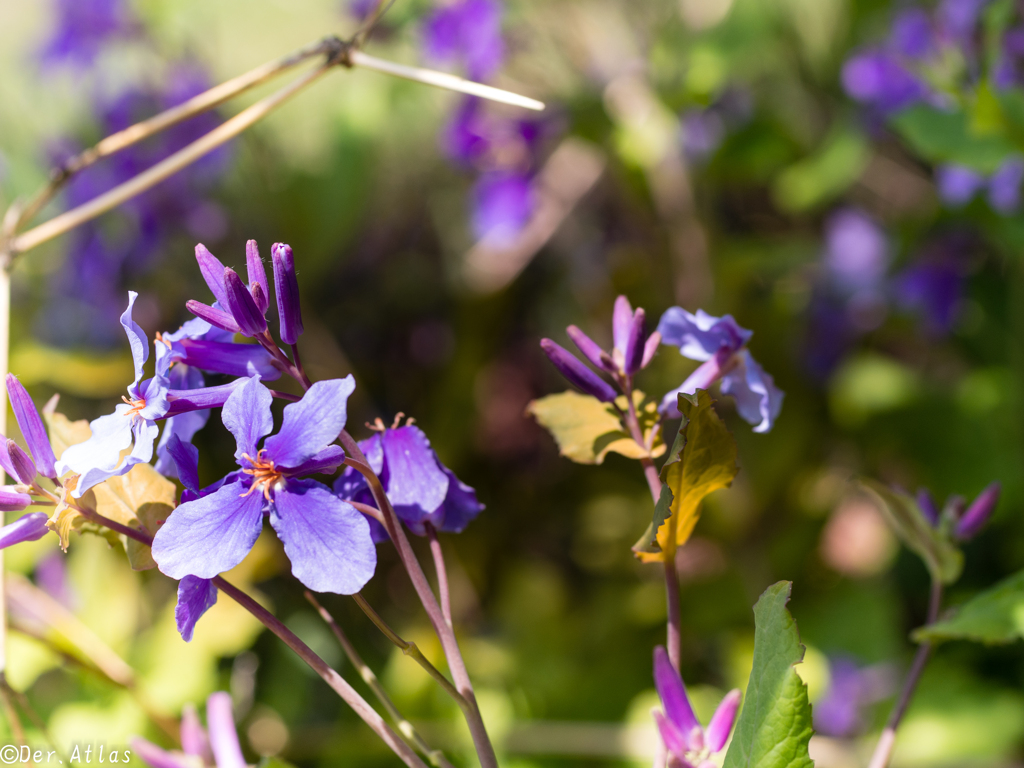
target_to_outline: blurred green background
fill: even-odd
[[[446,160],[437,136],[460,104],[459,97],[365,71],[335,71],[231,144],[223,170],[202,192],[216,214],[210,227],[171,218],[145,270],[116,272],[114,292],[141,291],[136,318],[149,333],[178,327],[188,298],[208,299],[191,251],[200,239],[228,265],[242,266],[246,239],[294,246],[306,322],[303,354],[313,378],[356,375],[350,430],[362,439],[364,422],[402,412],[417,418],[445,464],[476,489],[487,508],[463,535],[447,537],[456,620],[488,724],[506,766],[647,763],[653,753],[651,648],[664,640],[665,609],[661,569],[637,564],[629,549],[651,519],[648,490],[636,464],[613,454],[600,468],[571,465],[524,411],[531,399],[567,388],[537,346],[544,335],[563,343],[570,322],[607,344],[613,300],[622,292],[654,318],[671,305],[726,314],[755,332],[749,349],[787,394],[781,417],[770,435],[753,434],[725,397],[718,403],[739,443],[741,472],[732,488],[711,497],[692,541],[681,552],[684,675],[704,718],[726,689],[745,685],[753,639],[752,604],[779,578],[795,581],[792,609],[809,652],[800,670],[816,699],[828,689],[830,659],[849,657],[897,683],[914,652],[907,633],[925,619],[927,573],[848,483],[858,475],[970,498],[995,478],[1005,490],[992,524],[966,548],[966,574],[948,597],[954,605],[1024,565],[1021,464],[1024,441],[1024,218],[997,215],[980,203],[952,211],[936,196],[931,168],[844,95],[839,74],[851,51],[886,34],[891,4],[842,0],[506,0],[503,25],[509,57],[494,84],[547,101],[534,162],[571,193],[540,195],[536,206],[556,222],[547,236],[494,251],[476,242],[470,219],[472,174]],[[186,647],[173,629],[173,584],[156,572],[129,573],[122,554],[98,540],[76,536],[66,558],[68,611],[134,668],[134,688],[117,685],[15,631],[8,653],[10,683],[26,693],[57,739],[119,744],[135,732],[166,740],[156,721],[220,688],[232,691],[249,757],[278,754],[297,765],[394,764],[394,758],[304,665],[224,598]],[[168,61],[197,61],[217,83],[326,34],[351,35],[359,21],[338,0],[140,0],[131,4],[146,37],[112,44],[88,67],[46,68],[37,55],[55,21],[50,3],[8,0],[0,4],[0,205],[42,186],[56,148],[70,137],[82,147],[103,135],[94,107],[97,92],[160,79]],[[1013,765],[1024,759],[1024,658],[1018,645],[991,649],[955,642],[938,650],[907,719],[894,760],[898,766]],[[94,418],[120,398],[131,367],[114,312],[96,338],[52,327],[53,287],[73,254],[66,236],[20,258],[15,271],[11,365],[40,403],[60,391],[61,409],[73,418]],[[884,233],[887,275],[896,275],[928,248],[953,242],[965,265],[953,322],[937,333],[912,312],[889,303],[853,331],[825,314],[829,217],[854,206]],[[347,598],[324,599],[410,719],[460,764],[472,764],[471,744],[457,711],[412,662],[393,649]],[[278,542],[270,535],[233,576],[265,596],[281,618],[368,696],[292,580]],[[389,547],[381,546],[379,571],[364,593],[402,634],[442,662],[416,598]],[[398,0],[366,47],[369,54],[420,64],[421,20],[432,8],[421,0]],[[821,768],[862,765],[893,701],[891,694],[866,709],[864,727],[848,738],[818,737],[811,750]],[[230,439],[215,417],[197,438],[204,481],[219,478],[230,462]],[[658,398],[696,365],[664,347],[638,385]],[[722,114],[718,146],[699,157],[687,147],[685,114]],[[9,550],[8,567],[29,576],[54,557],[52,539]],[[225,116],[274,89],[272,83],[221,108]],[[125,225],[115,212],[98,223],[112,232]],[[528,116],[496,107],[509,120]]]

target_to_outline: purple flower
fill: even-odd
[[[90,65],[107,42],[118,37],[127,37],[137,25],[125,0],[56,0],[55,4],[55,27],[51,36],[43,46],[41,53],[44,62],[48,64],[67,64],[77,68]]]
[[[967,265],[959,255],[943,249],[921,257],[895,278],[894,293],[896,300],[903,308],[917,313],[922,317],[925,328],[931,335],[943,335],[949,333],[962,307]]]
[[[130,291],[128,307],[121,317],[121,323],[128,337],[135,366],[135,377],[122,404],[117,406],[114,413],[90,422],[92,436],[85,442],[69,447],[63,454],[56,468],[59,476],[71,471],[81,476],[72,495],[77,499],[93,486],[111,477],[126,474],[135,464],[150,462],[159,429],[155,421],[167,417],[222,405],[235,387],[234,383],[217,387],[180,390],[172,390],[169,385],[168,372],[169,358],[164,355],[158,363],[154,377],[143,380],[143,368],[149,356],[149,342],[141,328],[132,318],[132,310],[138,294]],[[130,452],[122,457],[122,453],[130,448]]]
[[[332,472],[345,460],[342,448],[332,444],[344,426],[347,416],[346,401],[356,385],[350,377],[314,383],[299,402],[286,405],[281,430],[257,448],[259,441],[272,432],[271,393],[255,376],[236,389],[225,402],[221,418],[236,440],[235,457],[240,470],[229,474],[213,492],[179,505],[154,538],[152,553],[162,572],[179,580],[191,575],[207,580],[234,567],[247,555],[262,530],[264,511],[282,542],[296,578],[314,591],[350,594],[361,589],[373,574],[377,559],[366,518],[320,483],[301,477],[318,472]]]
[[[731,690],[720,703],[706,729],[702,728],[692,709],[683,680],[670,661],[664,647],[659,646],[654,649],[654,680],[664,711],[656,710],[652,712],[664,746],[670,757],[683,766],[705,766],[710,755],[719,753],[724,747],[733,728],[739,707],[741,696],[740,689]]]
[[[683,145],[687,156],[694,161],[702,161],[711,156],[723,142],[725,135],[725,125],[721,116],[716,112],[710,109],[692,109],[685,112],[681,118]]]
[[[381,479],[388,497],[398,515],[414,534],[425,535],[427,523],[437,531],[459,533],[485,508],[478,501],[474,490],[456,477],[454,473],[440,462],[424,432],[418,427],[409,424],[401,427],[386,429],[358,443],[374,471]],[[347,467],[333,487],[341,499],[373,504],[373,499],[363,475],[351,467]],[[374,523],[375,540],[383,541],[388,538],[382,527]]]
[[[662,343],[679,347],[683,356],[703,363],[681,385],[664,396],[660,408],[662,412],[674,417],[679,417],[677,404],[678,394],[693,394],[698,389],[706,389],[716,381],[721,381],[721,392],[734,397],[739,415],[754,426],[754,432],[764,433],[771,429],[781,410],[784,393],[775,386],[773,378],[762,369],[745,347],[752,335],[751,331],[741,328],[730,315],[719,318],[711,316],[701,309],[694,315],[679,307],[672,307],[663,314],[658,327]]]
[[[900,12],[893,22],[890,38],[890,44],[893,49],[902,55],[913,59],[922,59],[932,52],[934,45],[934,32],[927,12],[920,8],[909,8]]]
[[[288,244],[276,243],[272,247],[272,256],[275,287],[279,317],[279,330],[282,341],[289,344],[295,344],[304,330],[301,313],[298,285],[292,249]]]
[[[140,737],[136,737],[131,740],[132,751],[152,768],[247,768],[247,763],[242,753],[232,712],[232,698],[227,692],[216,692],[207,699],[207,732],[203,730],[194,709],[190,706],[183,711],[181,727],[182,752],[169,752]]]
[[[837,737],[849,737],[855,735],[865,727],[864,711],[866,707],[884,698],[890,693],[892,673],[886,666],[860,667],[850,658],[838,657],[830,661],[830,679],[829,686],[822,698],[815,702],[813,709],[813,723],[816,731],[826,736]]]
[[[19,543],[39,540],[50,531],[47,526],[48,516],[41,511],[27,514],[10,524],[0,528],[0,550]],[[24,496],[24,508],[30,501],[29,497],[22,494],[15,494],[4,488],[0,493],[0,506],[11,507],[11,497],[16,495]]]
[[[501,246],[507,246],[514,242],[529,220],[534,208],[534,193],[530,177],[526,174],[499,172],[482,173],[473,188],[473,208],[472,221],[474,233],[477,238]]]
[[[504,45],[501,33],[501,5],[495,0],[455,0],[457,1],[433,12],[425,21],[423,35],[425,55],[437,63],[463,65],[468,77],[474,80],[488,80],[501,65],[504,57]]]
[[[854,56],[845,63],[842,72],[842,83],[848,95],[857,101],[874,106],[884,113],[895,112],[923,99],[928,95],[927,87],[894,57],[885,51],[869,50]]]
[[[952,42],[966,48],[970,46],[972,38],[982,9],[990,0],[942,0],[937,9],[936,14],[938,25],[943,35]]]
[[[850,294],[865,290],[878,290],[887,270],[889,261],[888,245],[884,233],[872,218],[857,209],[845,208],[832,214],[826,224],[825,237],[826,241],[825,264],[836,287],[843,293]]]
[[[1003,162],[990,178],[988,188],[988,200],[991,207],[996,211],[1004,215],[1009,215],[1018,209],[1020,202],[1021,184],[1024,179],[1024,160],[1018,157],[1012,157]]]
[[[266,274],[258,255],[253,259],[247,252],[247,267],[248,285],[244,284],[235,271],[224,266],[201,242],[195,249],[196,259],[203,277],[215,298],[215,304],[211,306],[195,300],[189,300],[186,305],[189,311],[214,326],[230,333],[239,333],[251,337],[262,336],[267,330],[265,314],[269,305]],[[255,247],[255,241],[250,241],[249,249]]]
[[[969,202],[985,184],[984,176],[966,167],[951,164],[936,167],[936,180],[940,198],[948,205],[952,207],[961,207]]]

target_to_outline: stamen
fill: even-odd
[[[268,502],[273,501],[269,491],[277,482],[283,478],[283,474],[275,469],[274,461],[262,458],[264,450],[260,448],[255,459],[248,454],[243,454],[243,458],[247,460],[253,467],[241,470],[246,474],[252,475],[254,479],[253,483],[247,492],[240,495],[243,499],[262,486],[262,493]]]
[[[405,415],[403,412],[398,412],[395,416],[392,424],[391,429],[397,429],[401,425],[401,421]]]
[[[384,433],[387,429],[380,417],[377,417],[373,423],[367,422],[365,424],[366,427],[372,431],[380,432]]]
[[[126,396],[122,396],[122,401],[132,407],[126,414],[134,417],[137,414],[146,407],[146,403],[145,399],[130,399]]]
[[[155,336],[155,340],[164,344],[169,350],[172,349],[172,345],[170,341],[166,340],[161,332],[156,332]]]

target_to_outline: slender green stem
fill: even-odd
[[[424,655],[415,642],[407,641],[400,637],[358,592],[351,596],[357,604],[380,631],[397,647],[407,656],[411,657],[415,661],[454,699],[464,713],[473,709],[469,703],[452,684]]]
[[[442,752],[431,748],[413,726],[400,712],[387,693],[374,672],[364,661],[345,633],[332,616],[316,599],[312,592],[305,590],[305,596],[334,634],[349,660],[388,713],[402,734],[437,768],[453,768]]]

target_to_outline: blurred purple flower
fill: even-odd
[[[74,69],[91,65],[104,46],[113,39],[130,36],[137,28],[137,23],[126,0],[57,0],[53,3],[54,15],[54,30],[39,52],[45,65],[68,65]]]
[[[683,142],[684,150],[691,161],[702,161],[711,156],[723,142],[726,131],[725,122],[719,114],[711,109],[689,109],[681,117]]]
[[[878,49],[865,51],[852,57],[845,63],[842,72],[842,82],[847,94],[856,100],[875,107],[883,113],[895,112],[928,97],[928,89],[922,81],[905,67],[893,55]]]
[[[897,52],[906,57],[916,59],[923,58],[932,51],[934,45],[932,24],[928,14],[922,8],[910,8],[900,12],[893,22],[890,38],[890,45]]]
[[[971,45],[974,32],[978,22],[981,11],[991,0],[942,0],[936,10],[936,20],[942,34],[956,44],[965,47]]]
[[[68,609],[75,609],[77,601],[73,586],[68,576],[64,554],[56,551],[52,551],[40,559],[35,567],[34,574],[35,581],[42,590]]]
[[[834,285],[841,293],[852,294],[866,290],[878,290],[885,276],[889,262],[889,249],[884,232],[872,218],[858,209],[846,208],[833,213],[825,224],[826,249],[825,254],[825,264]]]
[[[458,0],[437,10],[425,19],[423,33],[424,51],[428,59],[438,63],[463,66],[468,77],[474,80],[488,80],[498,69],[504,60],[504,42],[501,35],[501,18],[502,8],[497,0]]]
[[[1004,161],[989,179],[988,192],[988,200],[991,207],[996,211],[1004,215],[1009,215],[1017,210],[1020,203],[1021,185],[1024,180],[1024,160],[1018,157],[1013,157]]]
[[[472,221],[474,233],[477,238],[500,246],[509,245],[516,239],[531,216],[534,206],[534,193],[529,176],[513,173],[493,172],[481,175],[474,186],[472,195],[473,203]]]
[[[936,180],[940,198],[948,205],[952,207],[959,207],[968,203],[986,183],[982,175],[968,168],[957,165],[950,164],[936,167]]]
[[[965,278],[965,267],[962,261],[943,252],[921,258],[898,275],[894,282],[894,294],[897,302],[904,308],[920,315],[928,332],[934,335],[944,335],[950,331],[962,306]]]
[[[181,733],[182,751],[167,751],[141,737],[134,737],[130,743],[135,755],[153,768],[244,768],[248,765],[241,750],[233,715],[231,696],[225,692],[215,692],[207,700],[207,728],[204,732],[193,707],[189,706],[182,712]]]
[[[815,730],[825,736],[838,737],[848,737],[858,734],[866,725],[864,714],[866,707],[885,698],[892,691],[892,671],[885,665],[862,667],[848,657],[837,657],[830,660],[830,684],[822,697],[813,705],[813,722]]]

